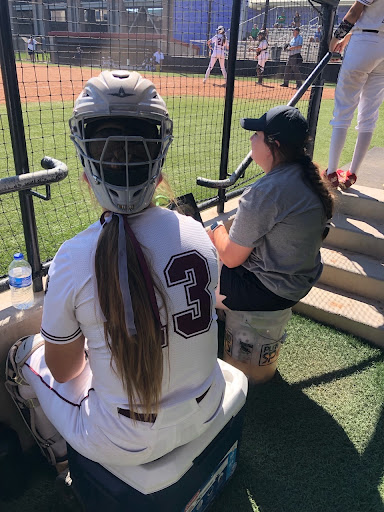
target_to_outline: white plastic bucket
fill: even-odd
[[[224,345],[224,360],[241,370],[253,383],[265,383],[275,375],[281,345],[285,338],[285,328],[292,314],[291,308],[279,311],[259,311],[255,312],[226,310],[226,321]]]

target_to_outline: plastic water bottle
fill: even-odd
[[[32,270],[30,264],[24,259],[24,255],[21,253],[14,253],[14,259],[10,265],[8,273],[9,277],[9,283],[11,291],[11,297],[12,305],[17,309],[25,310],[32,307],[34,303],[33,287],[32,282]]]

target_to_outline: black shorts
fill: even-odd
[[[223,264],[220,277],[220,293],[227,298],[223,300],[223,304],[233,311],[276,311],[286,309],[294,305],[299,301],[292,301],[279,296],[267,289],[256,276],[255,274],[240,266],[233,268],[228,268]]]

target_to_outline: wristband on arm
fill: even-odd
[[[224,226],[224,223],[221,221],[215,221],[210,227],[211,231],[213,231],[219,227],[220,226]]]
[[[339,26],[335,29],[334,34],[334,38],[338,39],[339,40],[343,39],[350,31],[353,28],[354,24],[353,24],[348,21],[344,19],[343,19]]]

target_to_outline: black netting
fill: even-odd
[[[152,80],[166,101],[174,124],[175,139],[168,154],[165,170],[175,196],[192,191],[198,203],[216,196],[217,191],[196,185],[197,176],[219,179],[226,89],[218,61],[204,84],[204,76],[214,50],[214,43],[206,44],[217,32],[218,26],[223,26],[227,44],[232,45],[231,32],[232,0],[175,0],[166,2],[122,0],[103,2],[74,0],[67,4],[53,1],[27,1],[13,0],[9,2],[12,32],[30,171],[39,170],[41,157],[48,155],[65,162],[69,168],[68,178],[52,187],[52,201],[34,200],[39,242],[42,262],[52,257],[62,242],[86,227],[98,214],[86,187],[80,185],[81,169],[68,133],[68,121],[76,98],[87,80],[102,70],[115,68],[136,70]],[[258,116],[274,105],[287,103],[294,93],[295,81],[286,89],[280,87],[287,56],[284,46],[292,36],[292,23],[298,23],[304,40],[302,51],[303,61],[301,71],[304,78],[318,60],[319,40],[315,34],[322,25],[320,9],[303,0],[276,3],[271,1],[266,10],[266,3],[256,0],[243,4],[240,19],[228,164],[228,174],[232,173],[249,151],[249,133],[240,128],[239,119],[245,116]],[[15,250],[25,250],[17,193],[1,196],[0,238],[1,242],[0,275],[4,275]],[[0,95],[0,178],[15,174],[5,101],[2,89]],[[254,32],[266,28],[269,54],[260,86],[256,72],[258,36]],[[242,187],[262,173],[253,163],[233,188]],[[306,116],[310,92],[306,92],[298,106]],[[164,58],[157,64],[155,55],[159,49]],[[228,47],[225,51],[225,66],[228,70]],[[294,21],[296,10],[300,15],[300,21]]]

